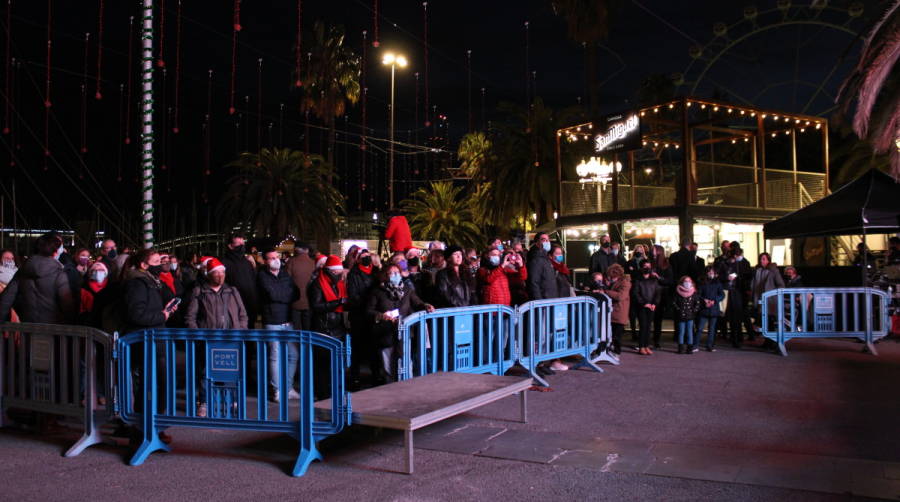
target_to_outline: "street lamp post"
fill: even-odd
[[[390,209],[394,209],[394,204],[395,200],[394,193],[394,143],[395,89],[395,73],[397,65],[403,68],[407,66],[407,61],[404,55],[398,55],[388,52],[383,56],[383,64],[391,66],[391,84],[389,134],[389,174],[388,189],[389,193]]]

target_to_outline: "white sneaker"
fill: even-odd
[[[566,371],[570,368],[568,366],[560,361],[553,361],[550,366],[551,369],[555,371]]]
[[[281,402],[280,401],[280,391],[276,390],[274,393],[274,396],[273,401],[277,403]]]
[[[693,348],[692,351],[692,353],[696,353],[699,352],[699,348]]]
[[[300,399],[300,395],[297,391],[292,388],[289,391],[288,396],[289,400],[298,400]]]

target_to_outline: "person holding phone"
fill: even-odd
[[[523,265],[519,256],[514,253],[507,253],[503,256],[500,249],[494,247],[485,253],[481,267],[478,271],[477,276],[481,301],[484,304],[512,305],[511,280],[516,279],[523,285],[527,278],[527,270]]]
[[[422,301],[414,291],[407,287],[398,265],[390,264],[380,274],[378,283],[369,298],[366,311],[370,319],[375,321],[372,333],[375,350],[379,351],[381,368],[372,368],[373,377],[376,385],[383,384],[396,379],[396,368],[398,336],[398,326],[400,318],[421,310],[433,311],[434,307]]]

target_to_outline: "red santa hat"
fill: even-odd
[[[343,265],[341,259],[335,255],[331,255],[327,257],[324,267],[328,270],[335,272],[339,272],[343,271]]]
[[[200,260],[200,264],[205,267],[206,267],[209,261],[214,259],[214,257],[210,256],[202,256]]]
[[[207,274],[214,272],[219,270],[225,272],[226,268],[221,262],[221,261],[214,257],[205,257],[202,261],[205,265],[207,270]]]
[[[328,257],[324,255],[319,255],[316,259],[316,269],[320,269],[324,267]]]

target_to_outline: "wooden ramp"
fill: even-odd
[[[404,445],[406,453],[405,469],[408,474],[413,474],[413,432],[418,429],[455,416],[515,394],[520,396],[521,422],[527,421],[526,405],[528,388],[532,385],[532,378],[446,372],[441,372],[351,393],[352,424],[364,425],[404,431]],[[332,401],[326,400],[315,403],[316,408],[329,409]]]

